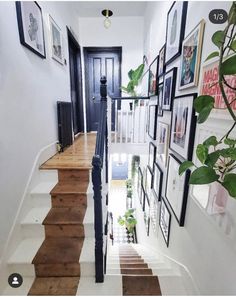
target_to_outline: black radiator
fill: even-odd
[[[58,125],[58,131],[59,143],[62,150],[67,146],[71,145],[73,143],[72,132],[72,106],[71,102],[67,102],[57,101],[57,105]]]

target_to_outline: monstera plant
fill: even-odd
[[[235,131],[236,121],[236,115],[232,107],[232,103],[236,101],[236,97],[230,99],[225,89],[226,87],[232,89],[236,94],[236,86],[229,83],[230,82],[225,80],[227,75],[236,75],[236,2],[234,1],[229,12],[226,29],[215,32],[212,37],[212,41],[216,47],[216,50],[209,55],[206,60],[218,57],[219,61],[219,75],[218,82],[221,93],[228,112],[233,121],[231,126],[225,135],[219,139],[214,135],[212,135],[203,142],[197,145],[196,151],[196,155],[202,166],[197,166],[191,161],[186,161],[181,164],[179,168],[179,175],[183,174],[188,169],[193,169],[191,173],[189,183],[194,185],[209,184],[213,182],[217,182],[223,186],[233,198],[236,198],[236,176],[235,172],[236,166],[236,139],[232,136]],[[205,122],[213,109],[215,101],[213,97],[208,95],[203,95],[196,98],[194,102],[194,108],[198,114],[198,118],[197,122],[200,124]]]
[[[129,233],[133,233],[135,227],[137,223],[137,221],[134,216],[134,213],[135,209],[131,208],[125,212],[124,216],[119,216],[118,218],[118,222],[121,226],[125,226]]]

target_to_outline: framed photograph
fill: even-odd
[[[157,114],[157,107],[158,109],[157,105],[149,105],[148,110],[148,135],[154,140],[156,140],[156,130]]]
[[[199,73],[201,58],[202,47],[203,35],[205,25],[205,21],[201,19],[201,21],[190,33],[184,40],[182,46],[182,54],[180,62],[180,75],[179,88],[180,90],[191,87],[197,86],[199,78]]]
[[[143,181],[143,176],[141,168],[139,166],[138,171],[137,186],[137,192],[139,196],[140,202],[140,204],[142,204],[141,197],[141,193]]]
[[[32,1],[26,2],[28,1],[16,1],[16,9],[18,25],[20,40],[21,44],[23,45],[42,58],[46,58],[45,44],[44,35],[43,23],[42,12],[40,7],[37,2]]]
[[[153,191],[151,192],[150,201],[150,222],[152,226],[153,230],[156,235],[157,232],[158,225],[159,211],[159,203]]]
[[[165,74],[164,78],[164,82],[163,101],[163,105],[162,109],[165,110],[170,110],[172,109],[172,105],[173,99],[175,95],[176,80],[177,72],[177,67],[175,67],[166,73]]]
[[[157,159],[162,163],[165,168],[167,164],[168,149],[169,143],[169,125],[163,122],[158,121],[156,130],[157,132],[156,136],[157,144],[156,155],[156,159]]]
[[[61,29],[59,27],[50,15],[49,18],[50,27],[51,41],[51,46],[52,58],[56,60],[58,62],[63,65],[64,61],[63,60],[63,46],[62,42],[63,42]]]
[[[160,211],[159,222],[160,228],[162,232],[164,239],[168,248],[169,245],[169,238],[170,232],[171,216],[170,212],[163,198],[162,198],[161,202]]]
[[[161,169],[155,161],[154,165],[153,182],[153,190],[158,201],[162,200],[161,199],[162,189],[163,176],[163,173]]]
[[[164,74],[165,68],[165,45],[164,45],[159,52],[159,62],[158,73],[158,77],[162,76]]]
[[[173,154],[169,154],[169,158],[167,175],[166,192],[166,197],[169,204],[179,224],[179,226],[184,226],[185,215],[188,195],[188,189],[189,171],[186,171],[181,177],[178,173],[179,167],[182,162],[176,158]]]
[[[149,235],[150,219],[150,203],[148,195],[145,192],[145,196],[144,211],[144,218],[145,226],[147,234],[148,237]]]
[[[143,75],[141,81],[141,94],[143,97],[147,97],[148,96],[149,86],[149,71],[147,70]]]
[[[150,65],[149,70],[149,90],[148,94],[151,98],[151,96],[156,96],[157,94],[157,76],[158,66],[159,58],[158,55]]]
[[[145,188],[147,196],[150,197],[150,194],[152,190],[153,186],[153,174],[152,169],[148,166],[147,165],[146,174],[146,179]]]
[[[173,104],[172,116],[171,123],[170,144],[170,148],[180,155],[182,158],[190,160],[192,157],[192,152],[193,148],[195,131],[196,123],[196,118],[193,106],[193,101],[197,94],[187,94],[181,96],[175,97]]]
[[[151,169],[152,171],[153,169],[154,163],[156,159],[156,147],[151,141],[149,144],[149,155],[148,164]]]
[[[158,85],[158,108],[157,115],[159,116],[163,116],[163,83],[162,83]]]
[[[182,43],[184,36],[185,32],[185,28],[188,2],[186,1],[178,1],[174,2],[169,11],[167,15],[167,19],[166,40],[166,46],[165,63],[166,65],[172,62],[177,57],[181,54]]]
[[[140,200],[142,208],[143,212],[144,211],[145,205],[145,191],[143,183],[141,186],[141,191]]]

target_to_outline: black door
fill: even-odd
[[[71,95],[72,107],[73,129],[74,134],[77,134],[79,132],[83,132],[84,130],[83,115],[83,109],[82,86],[82,79],[81,62],[80,47],[70,30],[68,29],[68,35],[69,57],[70,77]]]
[[[121,95],[120,86],[121,88],[121,60],[122,48],[120,47],[102,48],[96,47],[98,48],[84,48],[85,59],[86,81],[86,99],[87,131],[97,131],[98,127],[100,108],[100,79],[104,74],[107,78],[107,87],[108,95],[111,97],[115,96],[118,97]],[[114,124],[115,114],[114,104],[113,102],[112,111],[112,130],[114,130],[115,122]]]

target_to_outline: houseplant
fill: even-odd
[[[137,221],[134,216],[134,213],[135,209],[131,208],[127,210],[123,216],[119,216],[118,218],[118,222],[121,226],[125,226],[127,230],[129,233],[133,233],[134,231],[134,229],[137,223]]]
[[[194,185],[198,184],[209,184],[213,182],[216,182],[222,185],[227,191],[231,197],[236,198],[236,174],[234,173],[236,168],[236,139],[231,137],[230,136],[235,129],[236,123],[236,115],[231,106],[231,105],[236,99],[236,98],[229,100],[225,88],[226,86],[236,92],[236,87],[227,83],[225,76],[228,75],[236,75],[236,2],[234,1],[230,9],[228,16],[227,24],[224,30],[218,31],[213,34],[212,39],[213,44],[217,47],[217,50],[211,53],[206,60],[211,59],[215,57],[219,57],[219,77],[218,82],[222,96],[228,112],[233,121],[232,125],[223,137],[219,139],[213,134],[202,143],[197,145],[196,151],[196,155],[202,166],[197,166],[191,161],[186,161],[181,164],[179,168],[179,173],[180,175],[190,168],[194,169],[191,173],[189,183]],[[194,102],[194,107],[198,115],[198,123],[200,124],[206,121],[214,106],[215,101],[213,97],[208,95],[204,95],[196,98]]]

